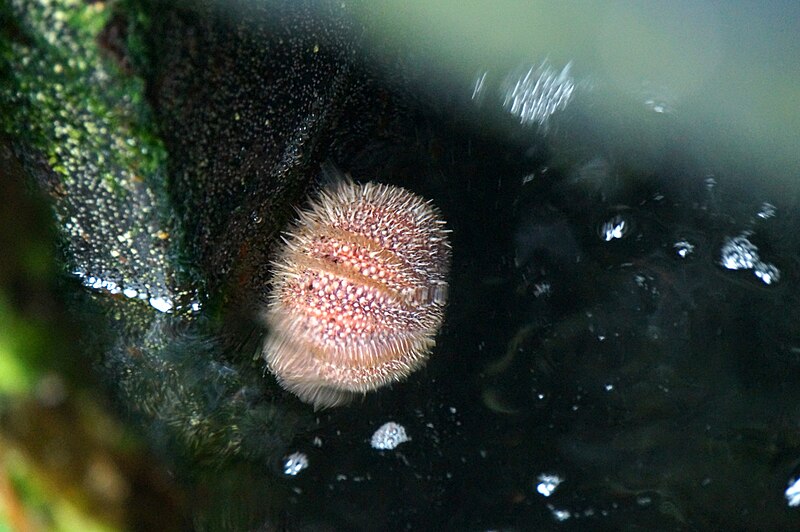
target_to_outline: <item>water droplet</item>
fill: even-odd
[[[600,225],[598,232],[601,239],[607,242],[617,239],[622,239],[630,232],[630,223],[622,214],[618,214]]]
[[[571,516],[571,511],[564,509],[557,509],[551,505],[547,505],[551,512],[553,516],[556,521],[561,522],[568,520]]]
[[[787,501],[788,506],[792,507],[796,507],[800,506],[800,478],[789,480],[789,485],[785,491],[785,497]]]
[[[685,258],[694,252],[695,246],[686,240],[682,240],[673,244],[673,247],[680,258]]]
[[[138,291],[132,288],[127,288],[123,290],[123,294],[125,297],[132,298],[136,298],[138,294]]]
[[[552,290],[551,284],[547,281],[541,281],[543,282],[535,283],[533,293],[535,297],[539,297],[546,296],[550,295]]]
[[[173,304],[171,300],[165,297],[151,297],[149,300],[149,304],[154,308],[159,311],[164,313],[168,313],[172,311]]]
[[[545,497],[549,497],[564,480],[556,474],[540,473],[537,478],[539,482],[536,487],[537,492]]]
[[[747,233],[743,233],[735,237],[727,239],[723,245],[721,252],[720,265],[725,268],[731,270],[752,270],[755,276],[767,285],[773,284],[779,281],[780,277],[780,270],[773,264],[762,261],[759,255],[757,247],[749,241]]]
[[[728,238],[722,248],[720,264],[725,268],[730,270],[751,269],[759,260],[757,249],[748,239],[746,235],[743,234],[732,238]]]
[[[776,207],[768,202],[764,202],[761,206],[757,216],[762,219],[768,219],[774,217],[776,213]]]
[[[300,472],[308,467],[309,463],[308,458],[303,452],[294,452],[286,457],[283,466],[283,471],[286,476],[295,476]]]
[[[772,264],[760,262],[753,268],[754,275],[768,285],[778,282],[780,278],[780,271]]]
[[[377,450],[390,450],[394,449],[399,445],[410,440],[404,427],[394,422],[387,422],[376,430],[371,439],[371,447]]]

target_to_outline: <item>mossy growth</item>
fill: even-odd
[[[9,138],[27,172],[51,199],[65,254],[67,270],[93,288],[153,303],[156,309],[172,308],[175,282],[169,259],[172,248],[167,236],[175,234],[166,193],[166,151],[155,130],[143,79],[135,74],[128,52],[128,28],[133,24],[143,24],[140,16],[130,14],[131,5],[123,2],[87,2],[75,0],[11,0],[0,7],[3,28],[0,32],[0,128]]]
[[[131,188],[123,181],[146,179],[150,186],[161,186],[152,177],[160,174],[165,160],[165,150],[151,129],[150,111],[145,101],[143,81],[124,69],[116,57],[103,47],[103,35],[120,7],[117,2],[85,2],[81,0],[13,0],[0,6],[0,17],[3,21],[0,37],[0,70],[4,78],[0,90],[0,126],[20,147],[36,150],[64,184],[90,176],[101,176],[103,185],[119,193]]]

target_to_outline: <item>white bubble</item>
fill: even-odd
[[[568,520],[571,516],[571,512],[569,510],[561,509],[556,508],[551,505],[548,505],[548,509],[549,508],[555,520],[561,522]]]
[[[603,240],[607,242],[616,239],[621,239],[627,234],[628,229],[626,220],[619,216],[615,216],[610,220],[606,222],[601,226],[600,235]]]
[[[776,207],[768,202],[764,202],[761,206],[757,216],[762,219],[768,219],[774,217],[776,213]]]
[[[533,293],[535,297],[538,297],[550,295],[552,290],[551,285],[548,281],[542,281],[534,285],[534,289]]]
[[[537,478],[539,482],[536,487],[537,492],[545,497],[549,497],[564,480],[556,474],[541,473]]]
[[[759,257],[757,249],[748,239],[746,235],[743,234],[732,238],[727,238],[721,250],[721,265],[725,268],[730,270],[751,269],[759,261]]]
[[[682,240],[673,244],[673,247],[681,258],[685,258],[689,255],[693,253],[695,246],[686,240]]]
[[[768,285],[779,281],[780,277],[780,271],[773,264],[765,263],[758,263],[754,269],[754,275]]]
[[[285,458],[283,469],[284,473],[289,476],[294,476],[308,467],[309,463],[307,456],[301,452],[294,452]]]
[[[138,294],[138,291],[132,288],[127,288],[123,290],[123,295],[124,295],[129,298],[136,298]]]
[[[780,278],[780,270],[773,264],[762,261],[759,255],[757,247],[748,240],[746,232],[735,237],[727,239],[721,250],[721,254],[720,265],[729,270],[752,270],[755,276],[763,282],[769,285],[778,282]]]
[[[410,440],[404,427],[394,422],[387,422],[376,430],[371,439],[371,447],[378,450],[390,450],[394,449],[399,445]]]
[[[790,480],[790,484],[785,491],[785,497],[786,497],[788,506],[792,507],[796,507],[800,506],[800,478]]]
[[[173,305],[172,301],[170,299],[163,297],[151,297],[149,300],[149,304],[154,308],[159,311],[164,313],[168,313],[172,311]]]

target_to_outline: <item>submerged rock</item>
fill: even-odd
[[[263,362],[253,360],[260,332],[251,320],[264,297],[272,244],[336,142],[358,146],[378,119],[363,116],[358,131],[346,132],[360,114],[371,113],[369,80],[354,72],[355,52],[350,20],[340,3],[292,2],[183,3],[140,1],[79,4],[66,0],[14,1],[3,7],[1,126],[28,173],[52,202],[67,271],[90,290],[97,330],[109,329],[111,339],[99,364],[124,405],[147,425],[155,440],[172,449],[172,453],[217,461],[238,454],[267,459],[279,454],[299,423],[299,415],[271,399],[278,391],[263,375]]]

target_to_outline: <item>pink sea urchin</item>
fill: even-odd
[[[425,363],[443,320],[450,256],[447,231],[437,209],[429,202],[403,188],[371,183],[361,185],[345,179],[320,194],[287,233],[284,246],[276,260],[271,295],[265,317],[270,330],[263,352],[269,368],[283,387],[318,409],[347,403],[355,395],[377,389],[389,383],[402,380]]]

